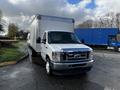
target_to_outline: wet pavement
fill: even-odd
[[[48,76],[45,71],[45,68],[43,64],[39,65],[33,64],[30,62],[28,58],[25,60],[15,65],[14,65],[3,67],[0,68],[0,90],[120,90],[120,53],[111,52],[105,51],[95,51],[94,56],[94,58],[95,60],[93,69],[87,74],[76,75],[72,76]],[[39,60],[39,57],[34,58],[34,59]]]

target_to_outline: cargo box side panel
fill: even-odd
[[[41,27],[39,23],[39,20],[37,18],[36,23],[36,41],[35,39],[36,43],[36,47],[34,48],[36,48],[36,52],[41,52],[41,40],[40,31],[40,27]]]
[[[91,31],[88,29],[75,29],[75,33],[79,39],[81,41],[85,43],[85,44],[89,44],[89,45],[93,44],[92,39],[92,31]]]
[[[74,24],[72,20],[73,19],[64,19],[60,18],[48,17],[41,17],[40,21],[39,19],[40,29],[40,36],[43,36],[43,33],[46,31],[66,31],[73,32],[74,30]]]
[[[100,29],[99,33],[100,32],[99,38],[100,36],[98,45],[108,45],[108,35],[109,31],[108,33],[106,29]]]
[[[37,52],[41,51],[39,50],[39,46],[36,41],[37,41],[37,39],[39,35],[38,21],[36,18],[35,18],[30,27],[30,46]]]
[[[116,28],[96,28],[92,29],[95,31],[93,33],[94,35],[93,34],[94,38],[93,39],[95,44],[98,45],[108,45],[109,37],[111,35],[116,35],[118,33],[118,29]]]
[[[75,29],[75,32],[78,37],[80,40],[84,40],[85,44],[92,45],[108,45],[108,41],[110,40],[108,40],[110,35],[117,35],[118,31],[118,29],[116,28],[88,28],[90,29],[84,28],[85,29],[77,28],[79,29]]]
[[[105,34],[100,31],[102,30],[98,28],[94,29],[96,28],[90,30],[92,30],[92,40],[91,38],[92,42],[91,40],[93,46],[94,45],[106,45],[106,42],[104,40],[106,39],[103,39],[104,35],[102,34]]]

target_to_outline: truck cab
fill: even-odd
[[[109,46],[114,47],[115,52],[116,51],[119,51],[120,43],[120,34],[119,33],[115,35],[109,35],[108,44]]]
[[[47,74],[50,74],[54,71],[71,71],[71,70],[73,71],[78,70],[78,72],[83,71],[83,70],[87,72],[88,71],[92,68],[93,60],[94,62],[93,58],[93,54],[92,56],[93,50],[91,48],[81,43],[78,38],[77,38],[73,32],[68,32],[59,30],[55,31],[56,30],[51,31],[47,30],[49,31],[45,31],[42,38],[41,45],[41,55],[43,59],[44,61],[45,59],[46,64],[46,68]]]

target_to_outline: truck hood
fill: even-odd
[[[68,52],[81,51],[92,51],[92,48],[89,47],[83,44],[50,44],[51,49],[56,52]]]

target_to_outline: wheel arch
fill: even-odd
[[[49,54],[48,56],[46,53],[46,62],[48,58],[50,60]]]

